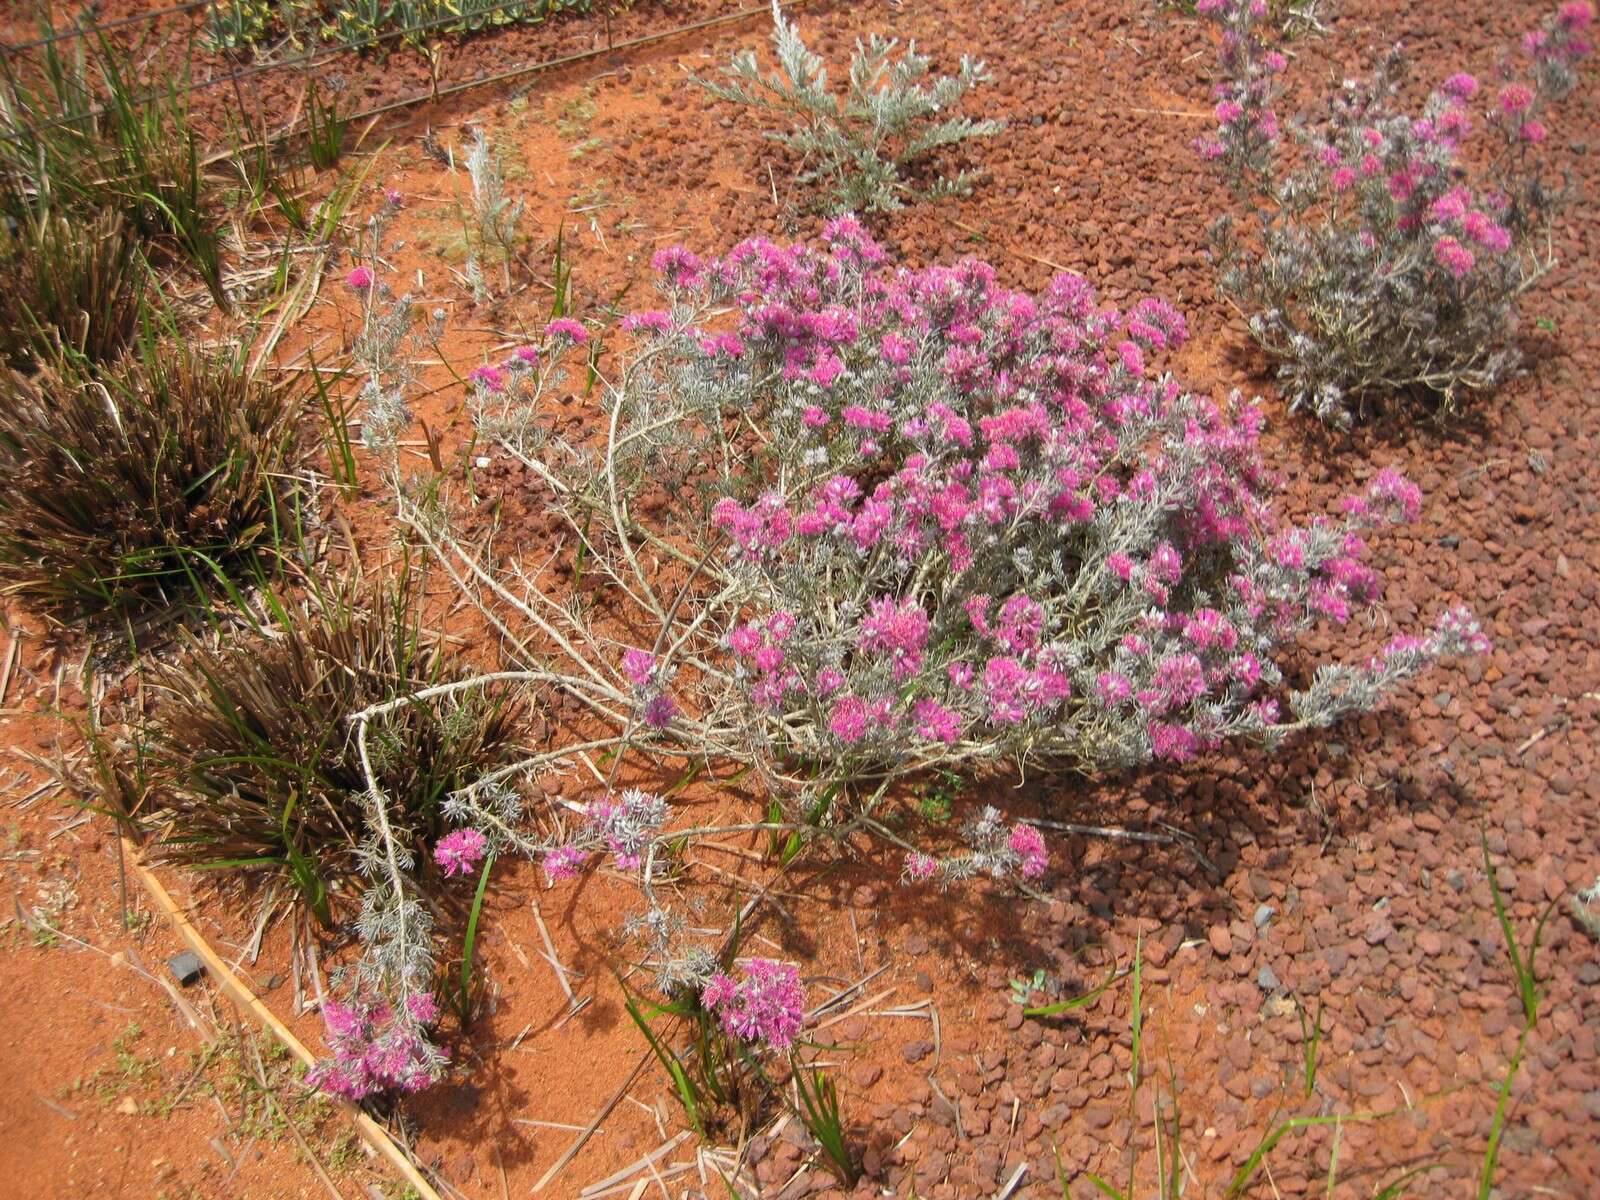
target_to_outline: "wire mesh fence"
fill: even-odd
[[[450,14],[429,20],[400,26],[300,54],[255,62],[198,80],[188,79],[132,96],[126,102],[135,105],[148,104],[172,95],[187,96],[232,84],[241,84],[261,76],[299,73],[308,74],[339,60],[342,56],[393,43],[414,40],[442,30],[459,21],[458,15]],[[42,122],[29,123],[29,132],[36,134],[106,114],[104,105],[87,111]],[[124,27],[136,19],[132,17],[100,25],[85,24],[72,31],[71,37],[102,39],[110,29]],[[144,20],[182,14],[214,6],[219,0],[205,0],[158,10],[144,16]],[[44,48],[69,37],[64,30],[59,35],[4,49],[8,57],[28,48]],[[486,13],[506,12],[526,6],[526,0],[501,0],[479,11]],[[3,135],[15,139],[19,132],[9,131]]]
[[[57,30],[26,41],[11,43],[0,41],[0,55],[9,56],[59,43],[107,33],[149,23],[168,17],[182,16],[202,9],[212,9],[228,0],[187,0],[183,3],[149,10],[103,22],[75,22],[68,28]]]
[[[406,44],[422,44],[460,24],[460,14],[452,12],[431,19],[405,24],[287,56],[273,56],[194,79],[187,68],[193,63],[194,30],[176,72],[165,85],[119,98],[117,103],[141,106],[176,97],[182,99],[227,86],[242,97],[246,86],[270,78],[300,77],[313,81],[318,72],[356,53]],[[610,16],[620,6],[601,0],[603,18],[595,32],[605,42],[589,49],[453,79],[433,75],[427,88],[338,116],[346,122],[365,121],[516,78],[530,76],[772,13],[771,2],[741,5],[701,19],[615,40]],[[61,41],[94,39],[103,47],[108,34],[137,25],[185,17],[234,0],[190,0],[101,23],[84,21],[25,42],[0,44],[0,71],[10,78],[29,51],[52,51]],[[82,125],[106,114],[110,107],[104,103],[41,120],[19,120],[16,113],[6,113],[0,140],[13,141],[35,138],[52,130]],[[250,143],[251,148],[268,143],[290,144],[310,132],[308,120],[298,118]],[[490,16],[526,9],[528,0],[498,0],[474,10],[475,15]],[[790,0],[782,8],[802,8],[809,0]]]

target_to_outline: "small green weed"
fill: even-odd
[[[933,824],[942,824],[951,818],[954,805],[965,790],[965,781],[960,774],[947,770],[937,770],[931,777],[921,781],[914,787],[913,794],[918,810],[924,821]]]
[[[1480,1173],[1478,1200],[1488,1200],[1493,1192],[1499,1152],[1509,1110],[1511,1089],[1524,1058],[1529,1040],[1537,1024],[1542,994],[1535,963],[1546,923],[1558,906],[1559,898],[1550,901],[1536,921],[1525,946],[1520,946],[1503,898],[1490,854],[1487,837],[1485,832],[1481,837],[1482,854],[1494,911],[1504,942],[1523,1015],[1523,1026],[1505,1074],[1497,1090],[1496,1104]]]

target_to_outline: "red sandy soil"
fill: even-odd
[[[1399,1111],[1285,1137],[1250,1195],[1321,1196],[1336,1152],[1339,1196],[1364,1196],[1414,1166],[1411,1196],[1473,1195],[1500,1080],[1517,1043],[1521,1013],[1489,899],[1478,839],[1485,833],[1517,930],[1599,874],[1594,733],[1600,694],[1600,628],[1589,615],[1597,591],[1595,373],[1597,98],[1591,75],[1555,114],[1548,150],[1575,193],[1555,239],[1560,265],[1525,302],[1529,371],[1448,425],[1396,413],[1340,438],[1286,415],[1236,315],[1216,296],[1203,234],[1229,197],[1188,146],[1206,126],[1211,38],[1197,22],[1137,1],[927,3],[807,6],[799,21],[814,49],[842,64],[855,37],[875,29],[913,38],[946,69],[963,50],[987,57],[997,82],[973,95],[970,111],[1009,119],[1007,134],[956,153],[988,175],[975,194],[873,223],[908,264],[983,255],[1014,285],[1040,287],[1057,268],[1084,272],[1112,302],[1156,292],[1181,304],[1195,336],[1173,368],[1196,391],[1264,393],[1290,512],[1317,514],[1382,466],[1401,467],[1426,493],[1421,523],[1379,539],[1388,621],[1415,630],[1452,603],[1471,603],[1496,645],[1483,660],[1430,673],[1389,707],[1273,756],[1220,753],[1189,770],[1091,782],[1050,777],[968,791],[1032,816],[1185,835],[1178,845],[1053,835],[1049,902],[1028,904],[976,882],[940,895],[900,889],[889,857],[867,846],[838,866],[819,859],[788,881],[755,933],[767,952],[800,961],[814,1002],[868,975],[865,1011],[822,1032],[868,1172],[858,1195],[992,1196],[1026,1163],[1015,1197],[1059,1197],[1056,1153],[1071,1197],[1094,1195],[1086,1171],[1122,1184],[1137,1147],[1141,1196],[1154,1193],[1155,1116],[1178,1122],[1193,1196],[1216,1196],[1282,1117]],[[750,234],[803,236],[814,230],[780,149],[687,81],[745,45],[765,49],[765,26],[752,20],[426,109],[390,127],[370,182],[406,193],[395,277],[425,271],[425,294],[450,312],[446,350],[461,374],[544,321],[549,296],[532,280],[501,305],[475,310],[449,272],[465,182],[419,150],[423,131],[456,145],[468,121],[493,133],[537,247],[564,228],[582,316],[631,285],[626,304],[647,307],[649,254],[676,240],[712,252]],[[640,901],[619,877],[549,888],[526,867],[497,870],[483,942],[494,1007],[452,1045],[461,1067],[444,1086],[403,1106],[419,1156],[465,1196],[523,1195],[586,1125],[643,1054],[608,970],[626,954],[614,930]],[[1502,1197],[1600,1195],[1600,950],[1560,909],[1539,952],[1546,1000],[1515,1085],[1497,1183]],[[62,1087],[108,1046],[119,1025],[92,1001],[130,994],[99,954],[14,944],[5,953],[5,1024],[18,1080],[5,1105]],[[1428,81],[1462,68],[1483,74],[1545,6],[1348,1],[1329,7],[1333,33],[1296,42],[1290,70],[1306,99],[1404,37]],[[653,1065],[544,1195],[569,1196],[656,1148],[682,1122]],[[1073,995],[1131,961],[1138,938],[1144,953],[1146,1083],[1131,1102],[1128,983],[1071,1018],[1025,1019],[1007,983],[1044,967]],[[45,861],[5,866],[26,907],[36,873],[69,856],[115,950],[115,858],[98,822],[45,841],[53,815],[37,806],[16,818]],[[40,1103],[2,1118],[0,1159],[11,1160],[25,1132],[38,1195],[67,1195],[75,1125]],[[120,1117],[102,1117],[93,1162],[126,1164],[127,1196],[159,1194],[151,1159],[203,1156],[206,1139],[176,1116],[102,1154]],[[595,42],[594,25],[566,20],[471,41],[457,53],[489,67]],[[751,1148],[765,1196],[831,1191],[790,1129]],[[346,349],[358,318],[333,269],[321,302],[285,351]],[[470,430],[460,389],[437,368],[419,415],[453,453]],[[760,796],[700,782],[675,803],[685,823],[758,812]],[[347,515],[366,557],[388,547],[384,504],[373,472]],[[421,68],[401,55],[387,64],[340,64],[357,95],[391,97]],[[1326,1038],[1313,1098],[1300,1089],[1302,1034],[1291,997],[1322,1008]],[[196,892],[211,937],[241,945],[253,912]],[[647,5],[618,20],[645,32],[733,6]],[[532,915],[536,901],[585,1009],[571,1019]],[[288,928],[274,925],[250,974],[260,983],[287,963]],[[314,1045],[319,1021],[279,987],[267,999]],[[771,874],[732,848],[696,857],[754,882]],[[551,535],[534,513],[514,541],[533,562]],[[658,1189],[664,1194],[724,1194],[692,1169]],[[479,484],[522,502],[523,478],[496,465]],[[578,432],[593,414],[581,397],[563,398],[558,420]],[[1346,636],[1309,643],[1307,655],[1358,653]],[[168,1001],[145,987],[152,1032]],[[298,1195],[280,1180],[239,1195]],[[707,926],[726,921],[705,887]],[[686,1142],[659,1167],[694,1161]],[[29,644],[23,661],[51,678]]]
[[[186,948],[129,871],[124,894],[120,843],[106,823],[41,798],[16,806],[36,794],[40,774],[7,769],[0,875],[5,917],[0,919],[0,1048],[9,1081],[0,1094],[0,1159],[6,1196],[186,1199],[197,1197],[327,1197],[324,1185],[270,1104],[287,1105],[296,1112],[296,1126],[324,1167],[351,1196],[387,1183],[385,1169],[371,1165],[365,1149],[349,1139],[343,1119],[288,1087],[271,1103],[238,1082],[240,1070],[252,1080],[255,1053],[274,1061],[267,1041],[247,1035],[237,1059],[226,1060],[215,1052],[239,1045],[240,1017],[206,982],[180,989],[166,966],[168,959]],[[12,750],[51,755],[56,733],[52,723],[0,716],[0,735]],[[24,660],[10,682],[13,700],[34,681]]]

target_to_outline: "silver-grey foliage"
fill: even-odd
[[[466,162],[472,190],[473,218],[467,229],[468,256],[465,273],[475,300],[481,304],[491,297],[483,271],[483,262],[497,259],[501,265],[505,290],[510,288],[510,263],[515,256],[519,235],[518,227],[525,208],[525,201],[508,196],[500,163],[483,132],[476,128],[471,130],[473,141]]]
[[[1255,221],[1220,220],[1213,229],[1224,294],[1248,317],[1251,335],[1273,359],[1292,406],[1308,408],[1324,421],[1344,427],[1374,398],[1417,391],[1432,393],[1446,409],[1466,394],[1492,389],[1518,367],[1516,301],[1552,266],[1551,224],[1560,196],[1541,179],[1540,147],[1548,137],[1544,111],[1575,85],[1575,63],[1588,52],[1581,6],[1566,5],[1521,43],[1531,68],[1502,63],[1498,93],[1485,105],[1478,77],[1460,71],[1443,80],[1417,112],[1409,109],[1405,85],[1409,61],[1398,47],[1386,55],[1368,80],[1347,80],[1322,116],[1292,115],[1282,123],[1299,145],[1285,146],[1274,105],[1283,95],[1284,56],[1269,45],[1267,7],[1258,0],[1203,0],[1198,9],[1221,24],[1216,136],[1199,139],[1201,155],[1218,163],[1238,194],[1251,200]],[[1480,122],[1490,145],[1467,148]]]
[[[969,193],[976,178],[968,170],[921,187],[907,178],[907,169],[936,150],[973,138],[993,136],[1004,128],[1004,121],[946,114],[975,86],[990,79],[985,62],[963,55],[957,74],[928,78],[932,60],[909,43],[899,59],[891,58],[899,40],[872,33],[864,44],[858,40],[850,63],[848,92],[842,100],[829,88],[827,66],[803,42],[796,26],[784,20],[775,2],[773,42],[779,69],[764,75],[754,51],[739,52],[724,73],[728,80],[696,79],[718,97],[788,117],[792,128],[770,135],[810,164],[798,176],[800,183],[822,183],[829,191],[825,207],[832,212],[898,210],[906,200]]]

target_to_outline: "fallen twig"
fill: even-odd
[[[631,1087],[643,1070],[652,1054],[647,1049],[641,1055],[633,1069],[623,1083],[601,1108],[590,1123],[561,1156],[533,1186],[532,1191],[538,1193],[546,1186],[567,1166]]]

